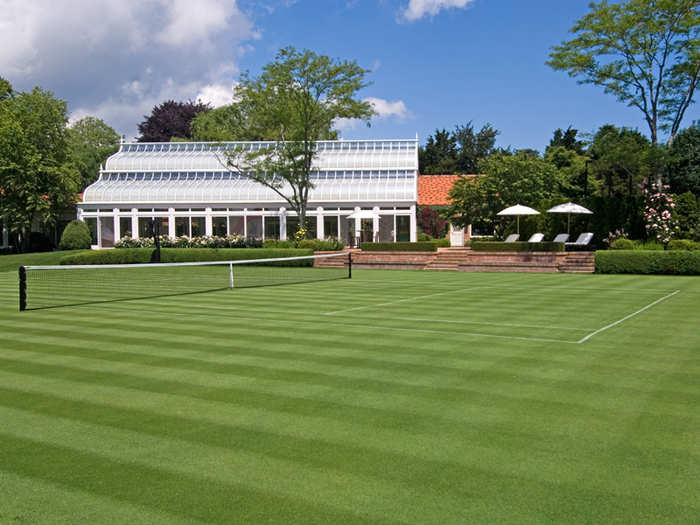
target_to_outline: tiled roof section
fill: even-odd
[[[418,179],[418,205],[445,205],[449,204],[448,198],[448,194],[454,183],[462,176],[460,175],[420,175]],[[467,177],[472,177],[475,175],[464,175]]]

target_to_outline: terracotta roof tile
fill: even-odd
[[[448,194],[456,180],[463,176],[468,177],[472,177],[475,175],[419,175],[418,182],[418,205],[445,205],[449,204],[448,198]]]

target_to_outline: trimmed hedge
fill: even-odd
[[[625,250],[617,251],[597,251],[595,255],[595,273],[622,274],[660,274],[683,275],[700,275],[700,251],[645,251],[639,250],[629,251]]]
[[[475,251],[522,252],[561,252],[565,251],[565,243],[557,243],[549,241],[536,243],[520,242],[483,241],[471,241],[471,248]]]
[[[667,248],[669,250],[674,250],[693,251],[700,250],[700,243],[687,239],[679,239],[677,240],[673,240],[668,243]]]
[[[313,250],[307,249],[281,249],[247,248],[218,249],[214,248],[162,248],[161,253],[161,262],[229,261],[234,260],[273,258],[313,255]],[[126,248],[121,249],[93,251],[64,257],[60,260],[60,265],[129,264],[142,264],[151,263],[154,258],[155,250],[151,248]],[[304,266],[313,264],[311,260],[304,260],[285,263],[274,263],[275,265]]]
[[[431,251],[437,251],[438,244],[432,241],[422,241],[418,242],[369,242],[361,243],[361,247],[362,251],[396,251],[400,252],[409,251],[422,251],[426,252]]]

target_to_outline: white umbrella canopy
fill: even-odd
[[[592,214],[593,212],[582,206],[572,202],[568,202],[553,207],[546,211],[549,213],[567,213],[567,233],[570,233],[570,214]]]
[[[502,216],[517,216],[517,232],[519,235],[519,216],[524,215],[537,215],[541,213],[536,210],[523,205],[518,204],[504,209],[497,213],[497,215]]]

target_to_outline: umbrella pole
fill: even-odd
[[[519,216],[516,216],[517,229],[517,233],[519,236]]]
[[[567,214],[567,234],[570,234],[570,214]]]

